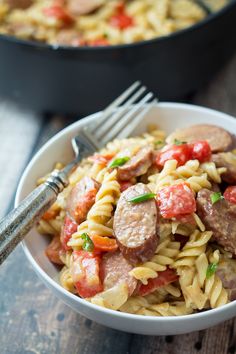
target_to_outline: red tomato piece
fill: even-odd
[[[176,184],[163,188],[158,192],[157,196],[157,200],[160,211],[163,218],[170,218],[175,217],[181,215],[190,214],[196,211],[196,203],[194,195],[191,189],[187,183],[179,183],[181,184]]]
[[[206,141],[199,141],[188,145],[192,145],[192,159],[196,159],[200,162],[202,163],[210,160],[211,158],[211,149],[209,143]]]
[[[117,250],[118,249],[118,245],[116,241],[116,239],[102,236],[98,235],[94,235],[90,237],[92,240],[96,251],[109,252],[113,252]]]
[[[121,30],[125,29],[131,26],[133,26],[133,18],[128,15],[124,13],[118,13],[120,14],[113,15],[110,20],[110,25],[117,28]]]
[[[119,183],[120,185],[120,189],[122,193],[124,191],[133,185],[130,181],[120,181]]]
[[[184,165],[187,161],[191,159],[191,149],[189,145],[187,144],[183,144],[181,145],[172,145],[168,147],[163,151],[158,154],[156,158],[156,162],[157,166],[162,167],[163,167],[166,161],[171,160],[177,160],[178,164],[178,166]]]
[[[168,269],[164,270],[166,271],[159,272],[157,277],[153,279],[149,279],[147,285],[141,285],[138,291],[138,295],[144,296],[155,291],[157,289],[173,282],[177,280],[178,280],[178,276],[175,271],[176,270]]]
[[[90,252],[84,251],[73,251],[72,262],[72,270],[71,272],[73,281],[74,281],[78,294],[83,298],[91,297],[102,291],[103,289],[102,283],[99,275],[101,258],[98,254]]]
[[[108,40],[104,38],[99,38],[97,39],[88,41],[87,44],[90,46],[108,46],[110,44]]]
[[[181,223],[186,224],[196,225],[196,222],[194,218],[193,214],[189,214],[185,215],[179,215],[174,218]]]
[[[76,232],[78,224],[71,218],[67,215],[65,218],[63,228],[62,226],[61,234],[60,238],[62,246],[65,251],[69,250],[72,247],[67,246],[68,241],[71,239],[72,234]]]
[[[57,209],[53,209],[51,208],[49,209],[43,214],[42,219],[46,220],[50,220],[53,219],[59,214],[60,210],[59,208]]]
[[[43,9],[43,12],[46,16],[55,18],[56,19],[63,22],[65,25],[69,25],[73,23],[74,22],[74,18],[68,13],[63,8],[63,7],[57,4],[50,6]]]
[[[106,166],[110,160],[114,157],[114,154],[105,154],[107,155],[93,154],[95,155],[88,157],[89,161],[91,161],[95,163],[104,165]]]
[[[236,204],[236,186],[231,186],[227,187],[223,195],[225,199],[231,203],[232,203]]]
[[[62,265],[63,263],[60,258],[60,252],[62,248],[62,247],[59,236],[57,235],[55,235],[52,240],[51,242],[47,247],[45,251],[46,254],[50,261],[56,264]]]

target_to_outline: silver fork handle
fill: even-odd
[[[63,170],[61,171],[54,171],[47,180],[32,192],[20,203],[18,207],[13,210],[4,218],[0,222],[0,264],[2,263],[40,218],[44,213],[55,201],[58,195],[68,184],[67,176]]]

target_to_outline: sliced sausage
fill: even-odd
[[[211,200],[211,196],[213,192],[207,189],[203,189],[198,192],[197,199],[197,210],[198,214],[208,230],[211,230],[213,233],[213,239],[226,250],[236,255],[236,204],[232,204],[225,200],[221,200],[213,204],[212,204]]]
[[[229,295],[229,298],[231,301],[236,300],[236,260],[234,259],[225,258],[220,261],[220,262],[217,268],[217,274],[221,280],[224,288],[228,290]]]
[[[148,169],[152,164],[153,156],[153,152],[152,147],[148,146],[144,146],[146,147],[141,148],[127,163],[122,166],[118,168],[118,178],[121,180],[130,180],[131,178],[140,176],[146,173]]]
[[[132,264],[142,263],[148,260],[153,256],[157,246],[159,238],[157,234],[157,210],[155,200],[151,199],[140,203],[133,203],[129,202],[130,199],[146,193],[150,193],[149,187],[141,183],[138,183],[123,192],[118,202],[114,217],[114,222],[113,226],[118,245],[124,257]]]
[[[82,15],[87,14],[95,10],[99,7],[104,4],[105,1],[103,0],[68,0],[68,4],[67,6],[69,11],[74,15]]]
[[[131,296],[135,290],[137,286],[137,280],[132,276],[128,273],[133,269],[132,265],[128,263],[126,259],[123,256],[119,250],[114,253],[110,252],[105,254],[103,257],[101,265],[101,278],[103,282],[104,290],[110,289],[119,283],[124,282],[127,284],[129,292],[129,296]]]
[[[212,156],[212,160],[216,165],[218,167],[226,167],[227,169],[227,171],[225,173],[221,174],[222,179],[228,183],[231,184],[235,184],[236,182],[236,155],[230,152],[226,152],[228,153],[223,153],[213,154]]]
[[[72,46],[76,47],[84,44],[78,32],[78,31],[71,29],[63,29],[65,30],[61,30],[57,35],[54,41],[57,44],[67,46]]]
[[[62,250],[62,246],[60,241],[60,237],[57,235],[55,235],[50,243],[47,247],[45,251],[46,254],[50,261],[54,263],[59,265],[63,265],[63,263],[60,258],[60,251]]]
[[[229,132],[222,128],[218,126],[205,124],[198,124],[200,125],[195,125],[185,128],[176,131],[167,137],[166,141],[170,144],[174,143],[176,139],[180,141],[191,142],[202,140],[206,140],[209,144],[211,148],[212,152],[220,152],[229,150],[229,149],[233,143],[233,138]]]
[[[67,202],[66,209],[72,218],[79,224],[85,220],[88,212],[94,203],[97,192],[100,187],[100,183],[89,177],[85,177],[79,181],[71,191],[68,197]]]
[[[32,0],[7,0],[7,3],[11,9],[25,9],[31,6],[33,2]]]

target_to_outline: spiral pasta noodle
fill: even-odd
[[[173,264],[179,252],[180,244],[179,242],[172,241],[170,237],[167,237],[167,239],[163,240],[158,246],[153,257],[152,257],[150,261],[146,262],[140,266],[134,268],[129,274],[133,276],[144,284],[147,284],[148,279],[157,277],[159,272],[166,270],[167,266]]]
[[[150,126],[148,132],[139,137],[113,141],[96,154],[85,159],[74,169],[69,178],[69,184],[59,195],[55,203],[43,216],[38,225],[38,229],[41,233],[53,236],[52,242],[47,245],[46,254],[52,262],[63,265],[59,275],[59,282],[68,291],[78,295],[91,303],[108,309],[146,316],[181,316],[211,308],[216,308],[227,303],[233,292],[224,277],[225,271],[234,267],[233,254],[217,244],[217,238],[206,221],[204,214],[200,209],[201,201],[214,204],[211,197],[217,185],[221,183],[221,176],[226,168],[216,167],[208,155],[209,162],[190,159],[184,165],[174,153],[187,151],[183,161],[189,157],[188,153],[194,147],[193,143],[186,145],[178,142],[172,146],[168,146],[176,158],[165,162],[163,167],[159,163],[161,155],[165,157],[166,147],[164,142],[165,134],[154,126]],[[223,201],[211,208],[211,204],[207,204],[212,212],[227,203]],[[227,158],[232,160],[235,155],[232,151]],[[120,194],[128,188],[128,197]],[[145,224],[150,223],[150,236]],[[121,229],[123,239],[118,238]],[[149,150],[149,155],[145,155],[145,150]],[[198,158],[203,161],[202,155]],[[197,193],[206,188],[202,193]],[[81,214],[81,218],[76,217]]]
[[[113,236],[113,231],[111,227],[106,226],[106,224],[112,216],[112,212],[115,205],[116,201],[120,194],[120,186],[116,179],[117,172],[115,170],[110,173],[108,173],[104,176],[104,180],[96,196],[95,203],[89,212],[87,216],[89,236],[90,235]]]

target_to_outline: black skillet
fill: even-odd
[[[127,45],[121,45],[106,47],[55,47],[37,42],[21,40],[10,36],[0,35],[0,96],[9,98],[40,112],[67,113],[85,114],[99,110],[106,106],[109,102],[133,82],[139,79],[155,92],[161,100],[177,100],[196,90],[208,81],[236,50],[236,1],[234,1],[217,13],[211,14],[201,22],[189,28],[164,37]]]

